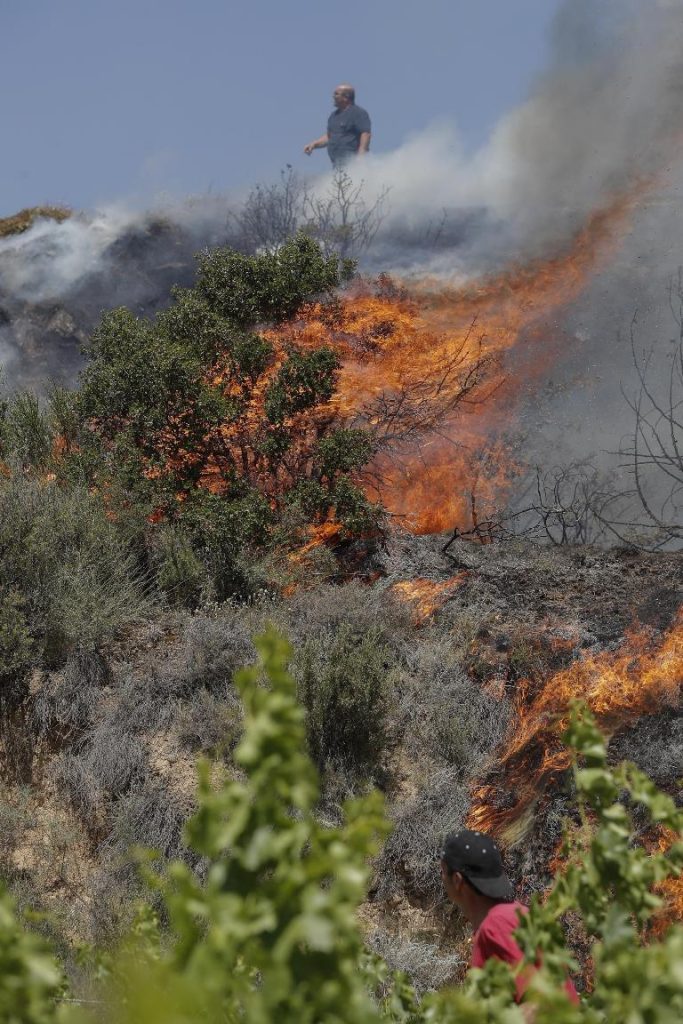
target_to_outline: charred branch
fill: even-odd
[[[634,417],[633,441],[619,450],[623,465],[633,478],[633,492],[645,517],[640,530],[651,535],[650,548],[683,541],[683,280],[679,272],[678,283],[670,288],[670,305],[678,333],[670,358],[670,364],[663,389],[657,387],[653,370],[656,350],[654,345],[640,355],[637,349],[636,335],[637,315],[633,319],[630,330],[631,349],[639,386],[636,394],[622,393]],[[631,523],[616,523],[620,533]]]
[[[343,258],[365,251],[372,243],[384,219],[384,204],[389,192],[389,188],[382,188],[374,202],[366,203],[363,195],[364,181],[356,182],[343,170],[336,170],[326,195],[320,196],[307,189],[303,192],[301,205],[304,230],[322,244],[324,250],[338,251]]]

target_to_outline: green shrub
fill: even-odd
[[[26,681],[33,663],[34,651],[34,644],[23,609],[23,600],[16,591],[0,592],[0,704],[11,706],[22,697],[26,689]]]
[[[175,529],[158,539],[150,535],[151,560],[159,573],[159,587],[175,604],[249,596],[255,582],[247,567],[256,551],[299,542],[300,529],[288,534],[286,527],[292,506],[299,508],[302,529],[336,514],[347,535],[375,531],[381,519],[380,510],[368,501],[348,476],[370,459],[374,448],[363,431],[339,429],[338,417],[326,407],[336,390],[340,359],[330,347],[301,351],[284,336],[277,344],[256,332],[261,327],[291,318],[303,303],[340,285],[352,271],[350,264],[323,253],[312,239],[299,235],[273,252],[250,257],[224,248],[201,256],[196,287],[173,290],[173,305],[148,321],[123,308],[106,313],[90,341],[89,356],[74,403],[63,393],[53,392],[52,415],[68,450],[58,469],[63,480],[82,480],[108,496],[109,506],[119,518],[133,505],[155,523],[166,522]],[[74,443],[72,416],[74,405],[79,426]]]
[[[369,500],[359,487],[355,485],[347,475],[340,475],[332,487],[331,499],[330,503],[334,509],[337,519],[348,535],[353,536],[373,534],[381,527],[383,520],[383,513],[380,507]]]
[[[223,318],[237,325],[243,326],[266,321],[281,321],[291,318],[305,302],[322,293],[328,292],[353,273],[353,264],[334,255],[324,258],[317,243],[303,234],[298,234],[274,251],[252,256],[246,256],[229,249],[214,250],[200,258],[197,291]]]
[[[363,774],[380,762],[385,745],[387,695],[391,682],[392,655],[378,631],[373,628],[361,634],[348,626],[340,626],[331,643],[317,640],[305,644],[300,655],[298,671],[300,698],[307,711],[307,736],[310,753],[319,769],[330,763],[340,763],[356,774]]]
[[[284,420],[310,409],[318,404],[328,402],[334,393],[337,374],[340,364],[339,358],[331,349],[324,347],[309,353],[303,353],[292,350],[266,391],[264,408],[267,418],[274,424],[282,424]]]
[[[46,590],[47,601],[46,618],[46,651],[50,661],[61,661],[66,653],[77,645],[89,650],[95,650],[107,639],[112,638],[126,625],[142,618],[149,607],[144,585],[138,574],[135,557],[124,550],[114,537],[105,535],[91,545],[86,540],[79,548],[72,551],[67,561],[55,567]]]
[[[0,591],[20,596],[23,625],[35,642],[35,660],[45,658],[49,663],[61,662],[71,648],[77,646],[93,648],[145,613],[148,603],[137,559],[107,516],[99,500],[82,487],[62,488],[54,482],[43,482],[18,473],[0,480]],[[27,650],[24,645],[18,644],[17,650]]]
[[[52,385],[45,408],[28,392],[16,395],[0,407],[0,455],[28,472],[39,470],[29,501],[35,506],[23,523],[15,512],[9,564],[0,571],[0,587],[21,576],[32,635],[40,638],[48,663],[58,663],[75,641],[91,647],[115,631],[127,605],[135,612],[142,595],[131,591],[133,576],[149,578],[174,606],[196,607],[200,602],[249,597],[264,587],[263,572],[278,564],[278,553],[309,540],[311,528],[336,516],[346,537],[375,532],[383,520],[381,510],[366,498],[352,477],[373,456],[373,445],[365,431],[346,429],[329,406],[337,385],[340,358],[332,348],[299,349],[283,334],[273,341],[257,332],[292,317],[304,304],[337,287],[354,272],[350,262],[324,254],[313,239],[300,234],[273,251],[249,257],[225,248],[201,256],[196,287],[173,290],[173,304],[150,320],[121,307],[105,313],[90,340],[78,392]],[[56,506],[83,505],[93,517],[92,528],[77,539],[66,536],[75,509],[67,508],[66,527],[46,509],[50,502]],[[61,492],[45,486],[48,468],[56,473]],[[63,542],[66,556],[57,562],[52,549]],[[111,568],[112,592],[105,585]],[[56,531],[55,546],[47,537]]]
[[[316,455],[320,462],[322,475],[333,480],[340,472],[345,474],[362,467],[368,463],[374,454],[374,445],[368,434],[363,431],[355,429],[338,429],[318,441],[316,448]]]
[[[2,449],[6,458],[16,460],[25,465],[44,467],[51,457],[53,437],[48,417],[42,408],[38,398],[29,391],[15,393],[7,403],[2,426]]]
[[[200,574],[197,567],[202,566],[212,592],[203,595],[221,601],[236,593],[246,597],[252,588],[252,580],[242,552],[254,546],[263,545],[267,539],[272,518],[272,512],[265,498],[255,490],[242,486],[230,500],[203,490],[193,491],[181,510],[176,536],[184,538],[184,567],[199,580]],[[194,568],[191,561],[191,554],[195,560]]]

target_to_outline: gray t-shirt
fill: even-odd
[[[328,139],[328,153],[333,165],[343,163],[358,152],[361,134],[371,132],[371,123],[368,113],[362,108],[353,104],[342,110],[335,109],[329,117],[327,129]]]

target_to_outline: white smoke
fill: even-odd
[[[119,207],[110,207],[97,211],[92,216],[76,216],[61,222],[46,218],[39,218],[30,229],[22,234],[0,239],[0,290],[16,299],[33,302],[41,302],[59,299],[87,275],[102,272],[104,254],[120,235],[133,224],[137,216]]]
[[[62,221],[39,217],[25,233],[0,239],[0,292],[17,299],[34,303],[58,301],[89,277],[95,277],[112,270],[113,250],[118,240],[135,232],[145,233],[151,224],[172,226],[196,248],[217,243],[222,239],[221,230],[226,221],[227,199],[214,195],[177,201],[167,197],[159,200],[151,211],[136,211],[122,203],[106,206],[87,214],[79,214]]]
[[[569,238],[592,212],[644,179],[663,172],[679,157],[683,100],[683,12],[682,3],[663,3],[656,0],[570,0],[562,8],[555,23],[553,62],[527,101],[502,119],[485,145],[475,153],[466,153],[454,124],[436,123],[389,154],[371,155],[356,164],[352,174],[364,180],[366,202],[371,202],[388,188],[384,236],[436,222],[443,211],[455,218],[465,210],[485,211],[486,217],[454,252],[429,261],[428,272],[478,271],[489,261],[535,256]],[[319,195],[330,189],[329,174],[317,183]],[[399,268],[406,267],[405,254],[396,253]]]
[[[503,118],[483,148],[467,153],[454,124],[438,123],[407,139],[399,149],[358,161],[353,174],[363,182],[362,197],[367,208],[388,188],[382,223],[369,252],[362,254],[363,267],[406,274],[438,273],[454,281],[551,250],[571,237],[589,213],[646,177],[677,165],[683,103],[683,4],[651,0],[567,0],[554,27],[552,66],[539,80],[528,100]],[[123,303],[145,313],[168,301],[168,288],[173,281],[187,282],[193,273],[192,253],[206,246],[230,240],[229,222],[241,199],[213,195],[179,202],[170,199],[143,213],[115,206],[63,222],[39,221],[23,235],[0,241],[0,309],[9,310],[11,321],[22,315],[21,304],[74,303],[88,330],[102,309]],[[671,274],[671,250],[648,262],[651,269]],[[310,186],[313,195],[324,196],[330,185],[330,174],[322,173]],[[670,230],[678,210],[664,205],[658,215]],[[15,369],[32,356],[25,347],[15,358]],[[637,253],[640,235],[630,241],[630,253]]]
[[[384,219],[369,263],[402,272],[435,273],[458,278],[539,253],[566,240],[592,211],[645,176],[659,173],[675,158],[683,135],[679,126],[683,97],[683,8],[681,3],[655,0],[567,0],[556,19],[552,63],[525,104],[503,117],[483,148],[468,154],[454,124],[439,122],[414,135],[394,152],[370,155],[357,163],[352,174],[363,182],[363,200],[368,207],[385,191]],[[22,236],[0,241],[0,292],[34,302],[60,298],[87,276],[107,271],[106,260],[116,239],[152,216],[174,222],[199,248],[217,240],[236,199],[214,195],[192,201],[166,202],[143,214],[114,206],[60,223],[42,220]],[[330,174],[323,173],[310,185],[313,195],[324,196],[330,188]]]

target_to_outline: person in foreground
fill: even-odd
[[[329,118],[326,133],[304,147],[304,152],[309,156],[315,149],[326,148],[334,169],[341,169],[353,158],[368,152],[371,138],[371,122],[367,112],[355,104],[355,89],[350,84],[342,84],[335,89],[333,95],[334,109]]]
[[[500,852],[491,837],[476,831],[465,829],[447,836],[440,858],[441,874],[448,899],[459,908],[474,930],[471,960],[472,968],[482,968],[489,959],[496,958],[514,967],[524,958],[513,934],[519,923],[519,916],[527,912],[528,908],[515,900],[513,887],[504,870]],[[516,1001],[520,1003],[535,968],[530,967],[516,976]],[[570,999],[576,1003],[580,1002],[572,980],[566,979],[565,988]]]

